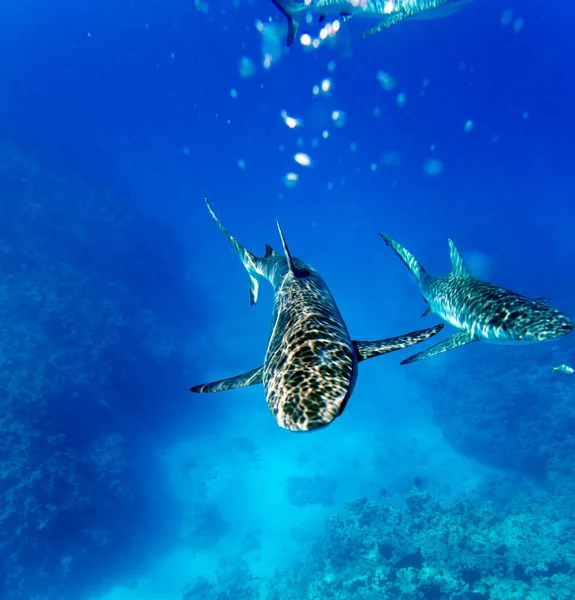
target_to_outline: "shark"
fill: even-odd
[[[288,21],[288,30],[286,42],[287,47],[292,45],[296,37],[300,21],[308,14],[318,15],[318,22],[322,22],[328,17],[338,17],[345,21],[358,18],[367,19],[379,19],[379,24],[361,33],[358,37],[363,38],[393,26],[409,18],[424,20],[442,17],[458,11],[474,0],[271,0]]]
[[[448,239],[452,269],[448,276],[431,276],[418,260],[406,248],[386,234],[380,233],[386,244],[392,248],[416,279],[421,293],[428,306],[423,316],[434,314],[456,327],[458,331],[444,340],[404,360],[400,364],[407,364],[437,355],[455,348],[479,341],[504,344],[534,343],[557,339],[573,331],[573,323],[567,315],[548,305],[549,298],[543,297],[533,299],[486,281],[473,278],[454,242]]]
[[[290,253],[279,222],[277,224],[284,255],[279,255],[267,244],[264,257],[258,258],[238,242],[223,226],[206,198],[206,205],[213,219],[235,249],[248,273],[250,281],[250,305],[256,305],[261,280],[269,280],[274,290],[272,325],[263,365],[242,374],[210,383],[191,387],[190,391],[196,393],[214,393],[263,383],[268,407],[280,427],[292,431],[313,431],[328,425],[343,412],[353,391],[357,377],[358,363],[373,357],[396,351],[429,339],[440,331],[443,324],[395,337],[373,341],[353,341],[331,293],[322,276],[308,264]]]

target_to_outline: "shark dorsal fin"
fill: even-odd
[[[266,252],[264,258],[269,258],[273,256],[277,256],[277,254],[273,248],[270,245],[266,244]]]
[[[288,264],[288,268],[293,275],[297,277],[300,276],[300,270],[295,267],[293,260],[286,242],[280,225],[279,221],[277,221],[277,225],[281,240],[286,260]]]
[[[452,265],[452,274],[456,277],[463,278],[472,277],[459,251],[453,241],[449,239],[450,256]]]

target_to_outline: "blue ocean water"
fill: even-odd
[[[575,365],[574,336],[526,347],[475,344],[406,366],[409,349],[361,363],[356,388],[343,415],[321,432],[296,434],[279,428],[268,410],[261,385],[214,395],[190,395],[189,386],[239,374],[262,364],[269,333],[273,289],[264,281],[257,306],[250,307],[246,271],[204,207],[206,193],[223,223],[240,242],[261,257],[267,243],[282,251],[275,221],[279,219],[292,253],[313,265],[326,280],[354,339],[382,339],[433,325],[414,280],[377,233],[383,230],[405,244],[434,275],[450,272],[448,238],[455,240],[473,274],[531,297],[549,297],[552,305],[575,317],[573,298],[575,119],[574,115],[572,4],[477,0],[445,18],[407,22],[362,40],[356,37],[364,25],[351,20],[315,48],[300,41],[285,49],[286,21],[270,0],[66,2],[4,1],[0,23],[0,254],[2,270],[0,460],[0,597],[7,600],[374,599],[566,599],[574,597],[575,376],[551,371],[554,365]],[[299,32],[317,40],[324,23],[306,23]]]

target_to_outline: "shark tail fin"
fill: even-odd
[[[417,259],[405,248],[389,236],[383,233],[380,233],[381,237],[385,240],[386,244],[390,246],[408,268],[418,281],[419,282],[426,273],[425,269]]]
[[[206,205],[212,217],[220,229],[230,242],[236,251],[248,273],[250,278],[250,303],[252,306],[256,304],[259,294],[259,288],[260,280],[263,275],[261,268],[261,259],[258,258],[239,243],[225,228],[221,223],[211,206],[206,195],[205,199]]]
[[[450,257],[452,265],[452,274],[456,277],[461,278],[465,278],[472,277],[464,261],[460,252],[453,241],[449,238]]]
[[[296,277],[302,277],[306,274],[303,270],[299,269],[295,266],[294,262],[284,237],[279,221],[277,221],[277,225],[281,240],[284,252],[288,265],[290,272]]]
[[[289,11],[283,4],[280,0],[272,0],[273,3],[277,8],[285,17],[288,23],[288,31],[287,35],[286,44],[288,47],[292,45],[295,40],[297,34],[298,28],[298,23],[294,19],[292,15]]]

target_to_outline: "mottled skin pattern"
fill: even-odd
[[[455,11],[466,4],[471,0],[393,0],[391,3],[384,0],[373,0],[376,5],[383,5],[384,9],[380,14],[384,14],[385,10],[386,17],[377,25],[362,33],[359,37],[363,38],[376,33],[393,26],[408,18],[423,15],[429,11],[451,5]]]
[[[545,341],[558,338],[572,331],[573,324],[563,313],[542,303],[493,284],[470,277],[461,279],[452,275],[445,277],[433,277],[426,275],[419,284],[424,298],[428,301],[432,311],[456,327],[467,331],[472,338],[495,343],[531,342]]]
[[[285,256],[279,255],[267,245],[265,258],[258,258],[242,246],[225,230],[208,204],[211,214],[237,251],[252,280],[250,296],[253,304],[257,301],[258,277],[268,278],[274,289],[274,302],[271,332],[263,367],[239,376],[242,385],[263,382],[268,406],[280,427],[295,431],[307,431],[326,426],[343,411],[355,385],[358,361],[355,348],[334,299],[322,278],[313,268],[298,258],[293,258],[294,274]],[[193,388],[197,392],[211,392],[238,387],[237,377]]]
[[[409,251],[387,235],[381,234],[384,239],[393,249],[416,278],[421,292],[429,307],[425,314],[434,313],[460,330],[449,338],[405,360],[402,364],[428,357],[471,342],[482,340],[492,343],[514,343],[539,342],[559,338],[571,332],[574,324],[565,314],[540,300],[529,298],[488,282],[472,277],[454,243],[449,239],[451,261],[453,269],[449,276],[435,277],[428,274],[421,264]]]
[[[330,292],[322,278],[309,265],[298,259],[293,260],[301,276],[296,277],[289,270],[285,258],[276,255],[266,270],[275,290],[272,330],[264,362],[263,381],[268,406],[280,426],[293,430],[304,430],[315,429],[329,423],[343,411],[355,385],[358,361],[354,347],[342,317]],[[285,402],[286,395],[293,399],[289,403]]]
[[[252,305],[257,301],[260,277],[268,279],[275,290],[271,333],[263,366],[243,374],[223,380],[190,388],[195,393],[210,393],[263,383],[268,407],[281,427],[294,431],[310,431],[326,426],[342,413],[353,390],[357,375],[359,361],[404,348],[428,339],[440,331],[442,325],[398,337],[370,342],[355,342],[351,340],[346,326],[333,297],[323,279],[310,265],[290,255],[280,230],[286,256],[280,256],[268,245],[264,258],[257,258],[234,239],[221,224],[206,199],[207,206],[213,218],[234,247],[250,276],[250,298]]]
[[[452,6],[454,11],[462,7],[472,0],[358,0],[354,2],[343,0],[312,0],[307,3],[303,0],[271,0],[288,20],[288,33],[287,46],[291,45],[295,37],[297,25],[294,21],[294,17],[308,13],[318,14],[321,22],[326,16],[338,16],[345,20],[358,17],[365,18],[382,18],[381,22],[376,26],[361,34],[360,37],[366,37],[396,24],[408,18],[418,16],[443,7]]]

